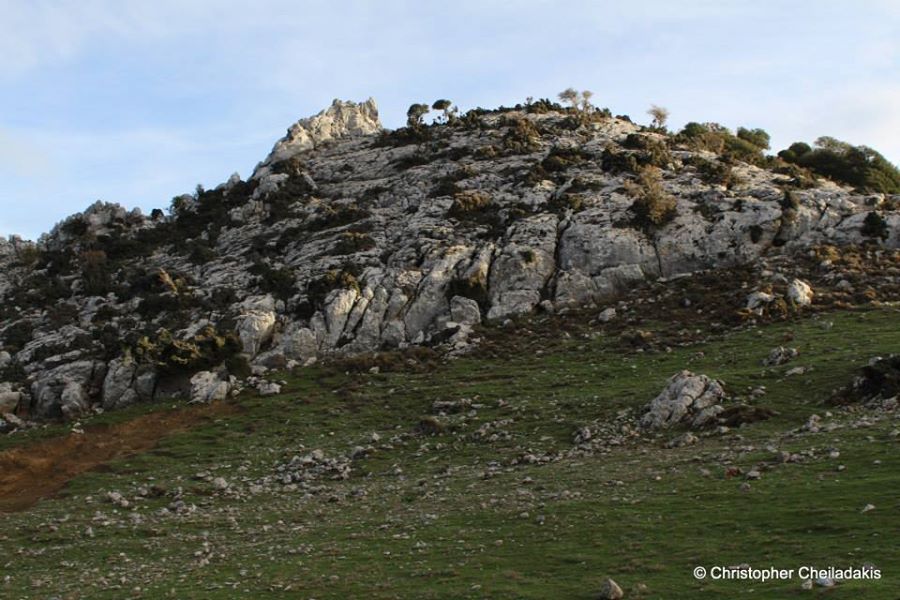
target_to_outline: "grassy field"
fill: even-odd
[[[556,340],[517,355],[455,359],[428,370],[350,373],[323,365],[285,375],[284,393],[267,399],[245,395],[214,411],[157,403],[96,417],[82,425],[88,438],[141,418],[171,427],[151,448],[128,456],[127,449],[75,476],[57,493],[24,510],[0,515],[0,598],[548,598],[594,599],[604,578],[613,577],[631,598],[900,598],[900,461],[897,413],[855,407],[830,409],[822,403],[872,357],[900,350],[900,310],[888,307],[817,315],[801,320],[730,332],[706,343],[658,352],[623,352],[619,343],[601,336]],[[744,427],[700,433],[697,444],[667,448],[683,431],[650,434],[633,429],[634,417],[661,390],[667,378],[683,368],[722,379],[731,395],[778,412],[774,418]],[[695,580],[693,567],[744,564],[783,568],[876,565],[883,579],[803,591],[800,580],[769,582]],[[356,447],[372,447],[351,462],[350,478],[334,480],[326,475],[295,490],[275,480],[276,465],[319,449],[327,457],[346,457]],[[68,430],[57,426],[0,439],[0,449],[39,457]],[[797,347],[801,354],[786,366],[763,367],[761,361],[777,344]],[[597,432],[591,444],[576,446],[572,436],[583,425]],[[799,430],[813,413],[822,417],[822,432]],[[432,403],[468,400],[437,416]],[[108,500],[111,490],[122,494],[129,506]],[[797,462],[779,462],[782,450],[797,455]],[[761,479],[747,482],[743,473],[757,469]],[[797,365],[807,369],[802,375],[785,375]],[[751,389],[766,388],[751,400]]]

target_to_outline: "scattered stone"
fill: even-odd
[[[675,448],[690,445],[696,444],[700,439],[691,432],[687,432],[671,440],[666,444],[666,447],[671,448]]]
[[[598,600],[620,600],[624,597],[624,593],[620,586],[615,581],[610,578],[606,578],[602,584],[599,591]]]
[[[779,346],[771,350],[767,358],[762,361],[765,366],[778,366],[784,364],[797,357],[799,353],[797,349],[790,347]]]
[[[259,395],[263,397],[273,396],[281,393],[281,385],[274,382],[264,380],[260,380],[256,385],[256,389]]]
[[[617,312],[615,308],[611,307],[603,310],[598,316],[598,320],[602,323],[606,323],[612,320],[617,316]]]
[[[748,296],[746,306],[748,310],[761,312],[763,307],[775,300],[775,296],[769,293],[760,291],[755,291]]]

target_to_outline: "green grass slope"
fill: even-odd
[[[629,598],[897,598],[900,591],[900,461],[897,413],[860,407],[828,408],[822,403],[871,358],[900,349],[900,311],[893,307],[820,314],[806,319],[724,333],[709,342],[657,352],[623,352],[617,340],[588,336],[557,340],[511,356],[460,358],[426,369],[355,373],[324,365],[289,375],[283,393],[272,398],[238,397],[233,411],[162,438],[153,450],[121,459],[72,479],[60,493],[22,512],[0,514],[0,598],[481,598],[594,599],[605,577],[616,579]],[[697,444],[667,448],[682,430],[651,434],[634,430],[634,418],[673,373],[685,368],[723,380],[730,394],[778,413],[767,421],[721,431],[698,432]],[[771,582],[695,580],[693,567],[743,564],[784,568],[875,565],[883,573],[879,581],[844,582],[831,589],[801,590],[802,580]],[[370,448],[352,461],[348,479],[333,479],[327,474],[296,489],[273,480],[278,464],[318,449],[327,457],[346,456],[357,446]],[[121,423],[141,415],[172,411],[170,404],[154,404],[98,417],[88,427]],[[1,448],[30,447],[36,451],[59,427],[3,438]],[[786,366],[761,366],[770,349],[788,340],[801,354]],[[596,432],[592,444],[575,445],[572,435],[585,425]],[[813,413],[822,417],[821,432],[799,430]],[[432,404],[465,400],[438,415]],[[129,500],[127,508],[108,500],[110,490]],[[797,461],[781,463],[779,452],[795,453]],[[747,482],[744,474],[754,468],[762,477]],[[229,488],[217,490],[216,477],[225,478]],[[799,365],[803,374],[785,375]]]

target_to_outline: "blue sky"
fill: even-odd
[[[173,0],[0,0],[0,236],[16,232],[31,239],[98,199],[144,208],[167,207],[173,196],[224,181],[235,170],[246,177],[293,121],[318,112],[336,98],[359,100],[376,97],[385,126],[400,126],[410,103],[448,97],[463,109],[515,104],[529,97],[553,97],[568,85],[595,91],[594,103],[646,123],[651,102],[669,108],[673,127],[692,120],[765,128],[771,133],[776,151],[794,142],[829,135],[878,149],[894,163],[900,163],[900,3],[895,0],[817,0],[813,2],[761,0],[628,1],[462,0],[455,2],[388,0],[366,2]]]

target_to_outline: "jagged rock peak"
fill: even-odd
[[[286,135],[276,143],[271,153],[261,165],[263,167],[288,158],[300,152],[314,148],[324,141],[348,136],[365,135],[379,132],[382,128],[376,103],[372,97],[364,102],[359,103],[334,99],[331,106],[312,117],[301,119],[289,128]]]
[[[116,229],[144,226],[148,220],[143,214],[140,208],[128,209],[116,203],[103,202],[98,200],[91,205],[83,212],[73,214],[54,226],[50,233],[42,236],[41,241],[51,247],[63,248],[67,244],[87,234],[94,236],[99,235],[106,235]]]

